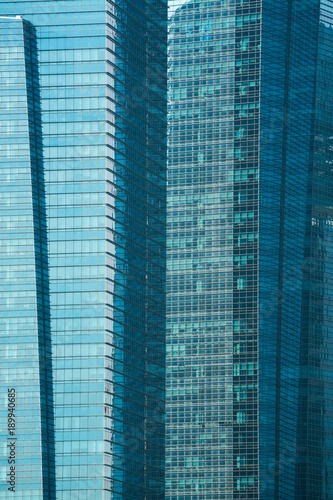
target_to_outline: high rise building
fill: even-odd
[[[250,499],[265,500],[320,500],[333,498],[332,438],[333,428],[333,363],[331,298],[333,291],[333,186],[332,182],[333,4],[326,0],[191,0],[175,2],[169,24],[170,145],[168,232],[169,267],[167,313],[167,377],[166,498],[182,500]]]
[[[166,0],[83,1],[10,1],[0,0],[1,126],[0,168],[1,256],[1,337],[0,498],[67,500],[136,499],[156,500],[164,498],[165,223],[166,183]]]
[[[1,280],[0,288],[1,296],[0,378],[1,404],[1,481],[0,498],[8,498],[18,494],[18,498],[25,498],[18,493],[19,483],[24,484],[28,492],[45,491],[45,498],[54,499],[54,440],[52,380],[50,338],[50,310],[48,285],[47,244],[44,179],[42,156],[40,98],[35,30],[31,24],[19,18],[0,18],[0,55],[1,59],[0,112],[1,142],[0,194],[1,254],[0,266]],[[26,498],[43,498],[37,495]]]

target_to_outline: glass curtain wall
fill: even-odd
[[[245,489],[249,498],[258,498],[257,365],[257,271],[258,239],[258,167],[260,3],[216,1],[189,1],[174,7],[169,23],[169,120],[168,242],[167,377],[167,473],[166,498],[241,498]]]
[[[40,99],[36,36],[33,26],[20,18],[10,18],[0,17],[1,99],[0,114],[1,122],[0,177],[1,263],[0,267],[1,319],[0,356],[1,404],[0,464],[1,475],[0,498],[36,499],[55,498],[53,397],[50,334],[49,282],[48,269],[44,179],[41,132]]]
[[[332,125],[329,103],[333,85],[330,58],[332,39],[332,10],[329,2],[316,0],[274,2],[267,0],[191,1],[173,2],[169,22],[169,118],[169,157],[167,361],[167,498],[192,499],[240,498],[269,500],[322,499],[330,497],[332,477],[331,415],[332,383],[329,305],[331,292],[330,273],[332,256],[330,222],[333,195],[330,178]]]
[[[146,1],[69,0],[65,1],[1,1],[0,10],[4,16],[21,16],[36,28],[41,90],[41,107],[49,251],[51,324],[54,384],[56,479],[57,500],[69,500],[133,499],[162,499],[164,488],[164,386],[165,276],[166,96],[166,29],[167,9],[166,0]]]

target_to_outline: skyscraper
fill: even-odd
[[[2,253],[1,308],[1,473],[0,498],[13,498],[12,480],[16,498],[69,500],[136,499],[158,500],[164,498],[164,392],[166,113],[166,1],[126,0],[122,2],[73,0],[40,2],[23,0],[19,2],[0,1],[0,34],[2,115],[1,178]]]
[[[167,390],[166,499],[319,500],[333,498],[332,442],[333,368],[331,296],[332,292],[332,212],[333,198],[332,175],[332,113],[333,67],[332,63],[333,25],[331,2],[315,0],[273,2],[269,0],[178,1],[170,20],[170,149],[168,235],[169,268],[167,314]]]
[[[54,499],[54,443],[52,365],[50,342],[49,278],[48,273],[44,177],[42,157],[40,99],[35,29],[31,24],[19,18],[0,18],[1,93],[0,121],[1,125],[0,213],[1,217],[1,286],[1,335],[0,339],[1,381],[1,498],[18,494],[19,484],[24,484],[28,492],[44,491],[47,498]],[[28,498],[43,498],[37,495]]]

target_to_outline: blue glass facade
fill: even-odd
[[[308,214],[306,230],[305,261],[305,280],[303,286],[303,320],[302,331],[304,338],[301,345],[300,368],[300,422],[297,439],[297,449],[299,453],[297,464],[297,499],[306,498],[329,498],[333,495],[332,478],[333,474],[332,459],[332,435],[333,431],[332,412],[332,346],[331,342],[332,328],[331,304],[332,298],[332,198],[333,191],[332,182],[332,152],[331,147],[333,127],[331,102],[332,90],[333,67],[330,55],[333,44],[333,10],[330,2],[322,1],[320,5],[320,23],[317,29],[318,45],[316,59],[315,74],[317,89],[315,96],[314,123],[314,136],[312,145],[310,179],[308,190]]]
[[[39,60],[41,120],[43,135],[43,162],[45,177],[48,253],[54,401],[56,498],[60,500],[164,498],[164,357],[165,303],[166,73],[166,1],[89,1],[81,0],[37,2],[24,0],[17,2],[0,1],[1,15],[20,16],[35,27]],[[37,498],[50,498],[44,489]]]
[[[233,260],[233,248],[235,244],[244,249],[257,247],[257,231],[254,227],[254,210],[239,212],[240,189],[234,189],[234,183],[244,179],[255,185],[258,181],[258,165],[254,165],[248,170],[234,169],[235,120],[247,115],[247,110],[235,117],[235,86],[240,84],[241,75],[235,53],[236,35],[234,2],[191,2],[180,7],[170,20],[169,68],[170,86],[170,129],[168,211],[167,377],[166,466],[166,499],[216,499],[233,498],[234,434],[242,425],[243,415],[236,405],[244,390],[239,378],[240,365],[233,356],[245,348],[234,342],[233,323],[239,332],[239,312],[233,309],[235,293],[243,293],[243,278],[235,275],[244,263],[237,252]],[[249,391],[256,391],[256,382],[252,357],[247,366]],[[234,235],[236,228],[249,228],[246,239]],[[255,14],[251,27],[260,23],[260,15]],[[233,389],[234,369],[235,373],[235,403]]]
[[[1,262],[0,266],[1,320],[1,404],[0,465],[1,471],[0,498],[40,499],[45,498],[55,499],[54,468],[54,436],[51,351],[50,340],[50,314],[44,179],[41,134],[40,98],[35,30],[31,24],[19,18],[0,18],[1,96],[0,115],[1,119],[0,180]]]
[[[299,405],[300,398],[307,398],[300,392],[303,373],[307,372],[307,367],[301,367],[301,351],[308,343],[308,330],[310,326],[307,316],[307,306],[304,300],[309,279],[310,257],[306,246],[313,247],[314,243],[308,232],[311,226],[312,184],[314,125],[313,117],[316,88],[316,62],[319,16],[319,2],[307,2],[296,4],[285,2],[277,9],[270,3],[263,4],[262,19],[262,37],[266,42],[262,49],[261,117],[260,194],[259,252],[260,302],[262,309],[260,315],[259,375],[260,459],[261,494],[268,498],[325,498],[325,496],[312,496],[299,489],[296,476],[297,462],[304,460],[304,449],[312,448],[304,432],[308,410]],[[270,464],[274,464],[274,476],[270,468]],[[327,85],[333,85],[328,78]],[[308,366],[308,359],[302,361]],[[275,56],[272,65],[272,52]]]
[[[273,2],[268,0],[200,1],[179,2],[170,20],[169,31],[170,45],[170,136],[168,234],[169,263],[167,329],[168,346],[167,371],[166,498],[171,499],[199,499],[322,500],[332,497],[332,357],[330,309],[332,244],[331,138],[333,134],[330,105],[333,86],[331,56],[333,38],[331,2],[315,0]]]

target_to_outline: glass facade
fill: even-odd
[[[0,107],[1,138],[0,161],[0,213],[1,235],[0,239],[1,257],[0,263],[1,325],[0,350],[1,361],[0,376],[1,384],[0,447],[0,498],[35,499],[49,498],[55,500],[54,477],[54,434],[52,380],[50,337],[50,314],[44,179],[42,155],[40,103],[36,38],[33,26],[20,18],[0,18],[0,61],[1,66]]]
[[[17,473],[17,489],[22,482],[23,498],[54,498],[46,489],[49,469],[54,471],[51,460],[55,454],[56,498],[62,500],[138,499],[156,500],[164,498],[164,404],[165,294],[166,116],[166,30],[167,6],[165,0],[110,1],[106,0],[34,1],[1,1],[1,16],[21,16],[36,34],[39,69],[42,140],[40,151],[45,180],[45,210],[39,209],[38,217],[40,245],[44,251],[48,242],[48,262],[39,281],[45,287],[38,310],[44,322],[38,334],[41,356],[50,356],[49,335],[52,340],[52,364],[39,362],[40,383],[35,375],[29,357],[21,374],[27,384],[30,376],[43,393],[43,372],[53,373],[54,449],[51,431],[46,432],[48,443],[39,446],[33,458],[42,453],[50,455],[34,480]],[[28,209],[22,209],[22,219],[13,196],[13,213],[18,221],[15,231],[22,231]],[[17,184],[28,199],[28,178],[8,181]],[[47,379],[51,392],[41,399],[46,409],[52,400],[52,380]],[[14,84],[11,88],[15,110],[19,107]],[[10,138],[17,145],[15,116]],[[2,489],[0,498],[12,498],[10,490]],[[31,438],[25,436],[24,445],[31,454]],[[17,394],[23,396],[21,382],[17,378]],[[37,174],[34,183],[42,186],[43,177]],[[41,406],[39,420],[43,423],[45,408]],[[36,277],[42,266],[35,258]],[[17,413],[17,433],[23,424]],[[7,199],[8,191],[3,182],[3,199]],[[36,129],[36,141],[41,141],[40,129]],[[18,247],[12,247],[16,265]],[[33,245],[32,237],[27,235],[27,245]],[[30,131],[30,155],[34,140]],[[29,350],[38,339],[30,340]],[[25,312],[28,303],[21,298]],[[28,120],[21,112],[20,121]],[[31,112],[36,112],[37,98]],[[4,201],[0,209],[8,210]],[[29,314],[34,314],[29,302]],[[8,384],[16,382],[12,377]]]
[[[333,224],[332,201],[333,192],[332,175],[332,138],[333,134],[332,95],[333,67],[331,53],[333,46],[333,10],[330,2],[323,0],[320,4],[320,23],[316,33],[318,38],[315,70],[316,86],[313,131],[314,135],[311,153],[311,166],[308,189],[308,204],[311,208],[307,215],[303,296],[303,318],[302,331],[304,338],[301,346],[300,367],[300,423],[296,442],[299,455],[297,463],[297,476],[296,499],[321,499],[333,497],[333,471],[332,448],[333,420],[333,374],[332,331],[333,327],[331,310],[332,296],[332,277]],[[312,19],[308,13],[307,19]]]
[[[236,53],[235,6],[233,2],[209,2],[188,2],[174,14],[170,21],[170,94],[169,204],[168,215],[168,256],[169,260],[167,326],[167,436],[166,498],[192,498],[199,499],[233,498],[233,480],[234,408],[245,389],[238,380],[234,402],[233,387],[234,370],[244,370],[234,359],[233,323],[239,324],[238,314],[233,309],[234,293],[242,294],[244,278],[234,276],[243,263],[247,248],[256,248],[257,234],[254,224],[254,211],[234,211],[234,199],[239,203],[239,189],[235,193],[234,180],[246,179],[253,187],[257,182],[257,164],[247,170],[234,172],[234,131],[236,121],[241,135],[241,115],[235,117],[235,87],[243,76],[238,72],[236,78]],[[256,390],[253,357],[245,366],[249,373],[248,382],[252,392]],[[239,409],[234,411],[240,428],[243,417]],[[237,254],[233,260],[233,247],[240,244]],[[256,16],[251,26],[256,27],[261,18]],[[245,239],[241,237],[241,227],[249,230],[244,232]],[[254,255],[251,251],[251,266],[255,265]],[[244,252],[240,261],[240,248]]]
[[[333,195],[331,176],[331,138],[333,134],[330,104],[333,86],[331,54],[333,39],[331,2],[315,0],[273,2],[269,0],[174,1],[169,24],[169,155],[167,369],[166,499],[324,500],[332,497],[332,391],[333,387],[330,307],[332,246],[331,210]]]

